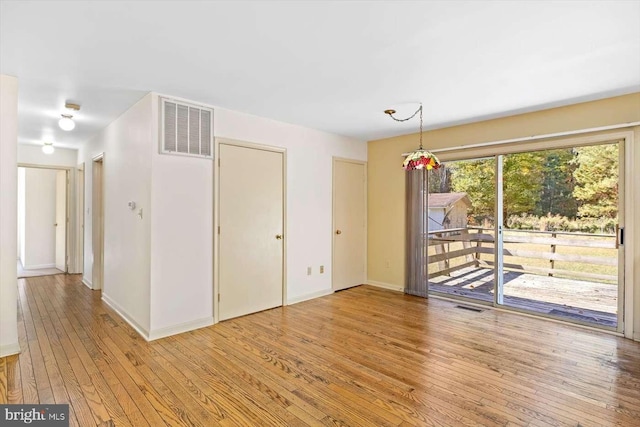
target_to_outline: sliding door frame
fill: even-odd
[[[623,268],[618,269],[619,281],[618,304],[619,320],[616,330],[596,327],[584,323],[572,322],[577,325],[601,331],[606,331],[629,338],[633,338],[634,267],[633,263],[634,247],[634,223],[630,220],[638,214],[633,202],[633,193],[637,190],[633,181],[634,171],[633,163],[634,157],[634,130],[617,130],[596,132],[575,136],[567,136],[531,138],[526,141],[510,141],[482,144],[452,149],[433,150],[442,162],[492,157],[496,158],[496,171],[501,170],[500,165],[503,155],[510,154],[613,143],[619,143],[620,154],[619,177],[620,189],[619,196],[623,202],[623,208],[619,213],[619,223],[625,237],[619,256],[623,262]],[[558,318],[499,304],[500,296],[496,290],[493,304],[487,304],[468,298],[459,298],[485,307],[489,306],[499,310],[519,312],[563,322]],[[498,261],[500,251],[498,246],[502,239],[502,227],[495,226],[496,256],[494,273],[495,287],[497,291],[500,273]],[[501,193],[496,195],[496,212],[500,212],[498,205]],[[433,296],[446,299],[452,298],[435,295]]]

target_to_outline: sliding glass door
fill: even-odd
[[[499,154],[490,157],[443,162],[443,168],[430,172],[429,180],[428,217],[429,289],[431,293],[479,302],[605,328],[618,329],[621,317],[623,256],[620,231],[624,224],[622,188],[623,143],[613,143]]]

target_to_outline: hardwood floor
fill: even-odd
[[[60,275],[19,280],[19,331],[22,354],[0,359],[0,403],[70,403],[71,425],[173,426],[342,425],[384,426],[459,425],[503,426],[637,426],[640,415],[640,344],[607,334],[491,310],[478,313],[461,309],[446,301],[422,299],[364,285],[325,297],[224,322],[208,328],[147,343],[100,300],[100,293],[88,290],[76,276]]]

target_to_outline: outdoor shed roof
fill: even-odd
[[[471,206],[471,202],[466,192],[460,192],[458,193],[429,193],[428,198],[428,204],[429,208],[448,208],[452,206],[456,203],[460,201],[464,203],[468,206]]]

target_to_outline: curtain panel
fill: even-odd
[[[427,233],[428,221],[427,203],[428,191],[428,172],[424,169],[405,171],[406,181],[406,261],[405,293],[426,298],[428,297],[428,280],[427,261],[428,237]]]

